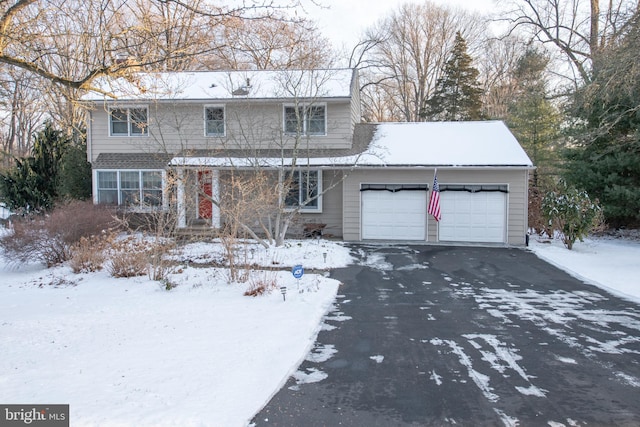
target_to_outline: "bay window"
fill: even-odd
[[[104,204],[119,205],[133,207],[153,207],[162,206],[162,194],[163,190],[162,183],[162,170],[115,170],[113,171],[97,171],[97,203]]]

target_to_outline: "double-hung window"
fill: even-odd
[[[299,170],[287,173],[286,180],[289,184],[289,191],[286,197],[286,206],[291,209],[301,208],[301,211],[318,212],[322,211],[322,180],[321,171],[317,170]]]
[[[303,106],[284,106],[284,130],[286,134],[296,134],[312,136],[326,135],[326,105],[307,105]]]
[[[137,107],[133,108],[115,108],[109,110],[110,122],[110,132],[111,136],[144,136],[148,135],[148,109],[145,107]]]
[[[225,110],[223,106],[206,106],[204,114],[205,114],[205,132],[206,136],[225,136]]]
[[[144,208],[162,206],[163,189],[162,188],[162,171],[158,170],[115,170],[113,171],[97,171],[97,202],[103,204],[119,205]]]

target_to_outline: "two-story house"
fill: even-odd
[[[95,203],[108,203],[143,209],[157,205],[177,212],[180,228],[201,224],[218,229],[225,222],[216,203],[210,202],[220,196],[220,180],[226,171],[280,171],[285,167],[295,184],[285,199],[292,209],[299,209],[302,223],[325,224],[324,232],[348,240],[404,240],[438,242],[485,242],[524,245],[527,228],[527,193],[529,172],[533,165],[507,127],[500,121],[360,124],[361,112],[357,69],[330,70],[243,71],[142,74],[128,79],[106,80],[99,83],[103,93],[94,92],[84,98],[89,108],[88,135],[88,157],[93,169],[93,193]],[[442,218],[438,222],[427,214],[428,196],[437,170]],[[177,182],[171,198],[167,197],[170,182]]]

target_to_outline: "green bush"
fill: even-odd
[[[597,201],[592,201],[586,192],[578,190],[574,187],[569,187],[565,182],[561,182],[558,189],[548,192],[542,200],[542,211],[546,221],[551,229],[559,231],[562,235],[561,237],[566,247],[571,250],[576,240],[582,241],[588,234],[591,231],[602,222],[602,210]]]

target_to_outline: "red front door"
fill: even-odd
[[[199,218],[206,219],[212,219],[212,204],[211,200],[212,194],[212,175],[210,171],[198,171],[198,183],[199,187],[198,202],[198,212]]]

